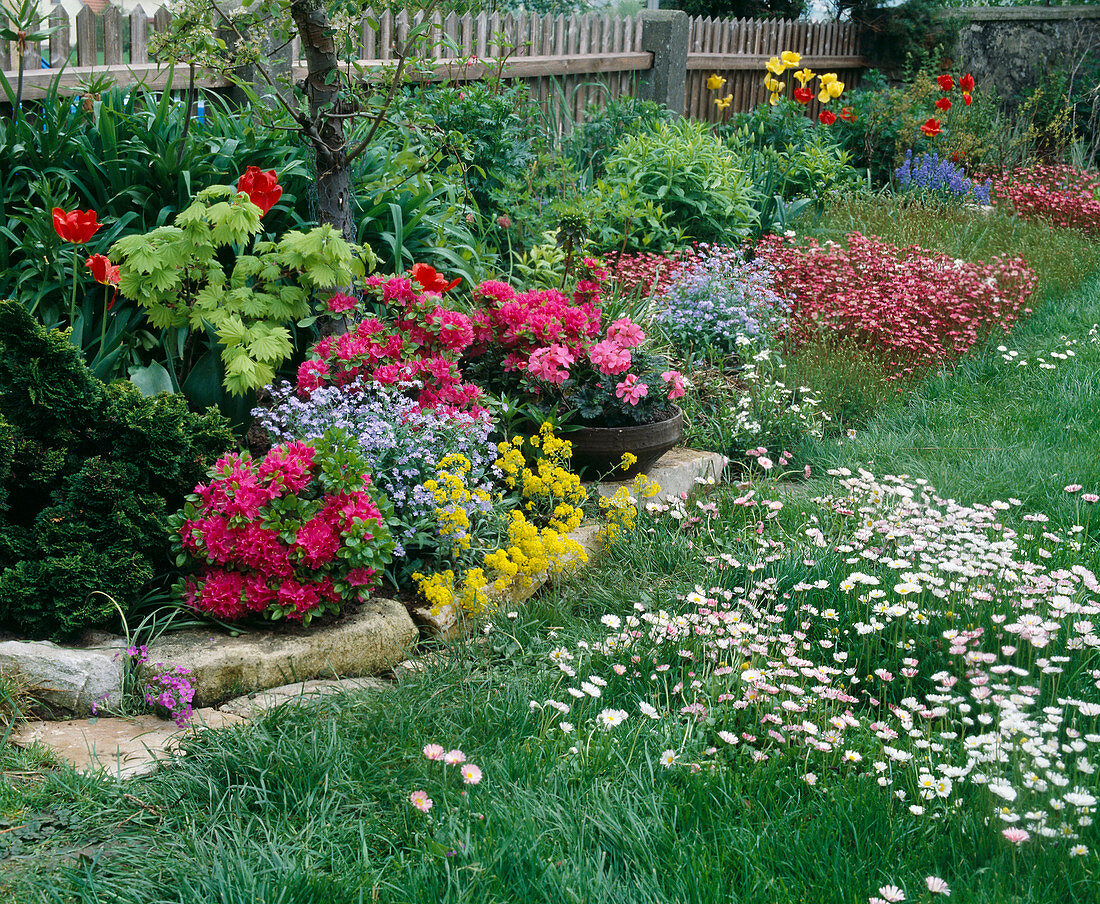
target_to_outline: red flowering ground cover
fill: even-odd
[[[1037,283],[1036,277],[1021,258],[997,258],[987,263],[959,261],[915,246],[900,247],[856,233],[848,235],[846,247],[832,242],[795,244],[773,236],[763,241],[757,254],[775,266],[775,290],[792,301],[786,335],[796,346],[814,338],[835,337],[853,343],[882,362],[896,379],[903,380],[958,357],[994,328],[1008,329],[1013,322],[1031,310],[1025,306]]]
[[[998,205],[1009,204],[1016,215],[1024,219],[1045,220],[1059,227],[1079,229],[1089,233],[1100,234],[1100,174],[1084,172],[1069,166],[1037,165],[1019,169],[994,182],[995,200]]]

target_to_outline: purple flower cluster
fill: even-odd
[[[253,414],[275,443],[321,437],[331,427],[341,427],[357,439],[371,466],[372,487],[388,496],[394,508],[393,535],[398,542],[393,556],[404,559],[408,545],[419,545],[418,537],[434,530],[435,495],[421,484],[435,477],[438,463],[448,454],[459,453],[467,457],[472,465],[468,481],[470,489],[492,490],[490,471],[496,457],[495,446],[487,439],[492,428],[490,415],[419,407],[409,390],[418,388],[405,384],[387,385],[365,382],[346,387],[329,386],[316,389],[308,399],[301,398],[290,383],[271,387],[274,404],[270,409],[257,409]],[[473,500],[470,505],[482,510],[490,503]]]
[[[146,704],[163,708],[179,727],[184,727],[193,715],[192,703],[195,691],[190,679],[193,671],[179,666],[172,666],[162,663],[154,663],[152,667],[153,672],[146,677],[142,689],[143,698]],[[145,645],[128,647],[126,654],[138,666],[144,665],[148,660],[148,650]]]
[[[663,306],[656,318],[669,340],[691,361],[714,354],[729,355],[740,346],[756,344],[777,326],[787,305],[773,288],[773,275],[771,266],[761,261],[747,261],[737,249],[720,246],[700,246],[701,258],[679,269],[663,293]]]
[[[904,191],[915,191],[944,197],[964,199],[969,197],[985,205],[990,203],[991,183],[977,183],[967,177],[963,168],[934,153],[924,153],[914,161],[911,149],[906,152],[904,163],[894,172],[899,186]]]

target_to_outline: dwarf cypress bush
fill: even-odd
[[[104,384],[92,375],[64,334],[42,329],[17,302],[0,302],[0,628],[33,638],[68,639],[86,628],[111,624],[117,615],[107,593],[127,612],[156,573],[168,566],[168,515],[177,509],[214,459],[234,443],[226,421],[212,409],[202,415],[190,413],[182,396],[145,397],[130,383]]]

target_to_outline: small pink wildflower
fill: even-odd
[[[904,891],[899,887],[892,885],[887,885],[879,888],[879,895],[885,900],[894,904],[905,901],[906,897]]]
[[[1071,484],[1064,487],[1064,491],[1068,493],[1075,493],[1080,492],[1083,488],[1083,486],[1079,484]]]
[[[433,807],[433,802],[424,790],[418,790],[410,793],[409,801],[414,807],[422,812],[426,813]]]
[[[482,776],[482,770],[477,766],[469,763],[462,766],[460,773],[465,784],[475,785],[481,782]]]
[[[1013,827],[1002,830],[1002,833],[1007,840],[1013,844],[1020,845],[1028,841],[1031,837],[1029,832],[1023,829]]]
[[[433,761],[438,761],[443,759],[445,751],[441,745],[437,744],[426,744],[423,749],[423,753],[426,758]]]
[[[951,893],[948,884],[941,878],[934,876],[928,876],[925,880],[925,884],[931,894],[937,894],[949,897]]]
[[[679,371],[671,370],[662,373],[662,380],[669,385],[668,398],[671,401],[685,396],[685,388],[682,375]]]
[[[447,765],[458,765],[463,763],[467,760],[465,754],[459,749],[453,749],[443,755],[443,762]]]

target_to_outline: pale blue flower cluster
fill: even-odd
[[[986,205],[990,202],[991,182],[977,183],[967,177],[964,169],[934,153],[924,153],[914,161],[911,149],[906,152],[904,163],[894,172],[899,186],[904,191],[915,191],[949,198],[972,199]]]
[[[669,341],[678,348],[688,362],[715,355],[724,356],[735,352],[739,347],[762,343],[781,321],[786,304],[773,288],[773,275],[769,266],[761,261],[746,261],[741,253],[735,249],[718,246],[701,246],[702,257],[678,270],[665,291],[662,308],[656,318]]]
[[[435,477],[438,464],[449,453],[463,454],[472,464],[466,481],[471,491],[478,488],[492,492],[492,468],[497,456],[494,444],[488,440],[492,426],[490,416],[421,408],[409,395],[415,387],[401,384],[390,386],[368,381],[351,387],[323,387],[314,391],[308,400],[300,397],[290,383],[272,386],[273,406],[254,410],[257,423],[268,432],[273,442],[319,437],[332,427],[340,427],[358,439],[371,464],[372,486],[386,495],[394,507],[393,533],[399,544],[394,556],[403,558],[434,536],[434,494],[421,484]],[[470,501],[470,512],[488,509],[489,502]]]

